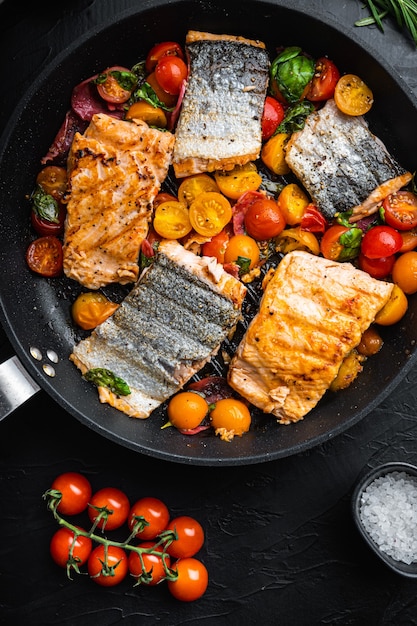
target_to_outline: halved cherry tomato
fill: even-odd
[[[243,272],[247,272],[255,267],[259,261],[260,257],[260,250],[255,240],[250,236],[242,234],[238,234],[231,237],[227,245],[224,257],[225,263],[237,263],[241,268]]]
[[[92,550],[92,539],[83,535],[75,535],[74,531],[66,527],[62,527],[54,533],[50,542],[50,553],[55,563],[60,567],[64,568],[68,567],[71,568],[71,565],[79,567],[87,561]]]
[[[162,546],[157,546],[151,541],[139,543],[139,547],[143,549],[148,549],[161,554],[161,555],[148,552],[142,552],[143,567],[138,553],[134,551],[130,551],[128,562],[130,573],[136,578],[141,578],[147,585],[152,586],[157,584],[167,576],[164,566],[164,561],[167,568],[169,568],[171,563],[170,557],[166,552],[164,557],[162,556],[163,552]]]
[[[189,516],[180,516],[171,520],[167,526],[166,530],[171,530],[175,532],[178,538],[171,543],[167,548],[167,552],[174,558],[182,558],[193,557],[203,547],[205,536],[203,528],[197,520]]]
[[[317,256],[320,252],[320,245],[316,236],[311,232],[303,230],[299,226],[291,229],[284,229],[276,239],[275,244],[276,250],[284,254],[286,254],[294,250],[305,250]]]
[[[168,589],[172,596],[181,601],[188,602],[196,600],[204,594],[208,585],[208,571],[202,562],[192,557],[180,559],[173,565],[173,570],[177,572],[177,576],[176,580],[167,580]]]
[[[177,200],[173,201],[167,201],[158,205],[155,210],[153,222],[153,227],[160,236],[167,239],[180,239],[189,233],[192,229],[192,225],[190,219],[189,212],[186,206]]]
[[[59,166],[45,166],[38,174],[36,178],[37,185],[40,185],[45,193],[50,195],[59,202],[63,202],[62,201],[67,189],[67,172],[66,168]]]
[[[417,252],[413,250],[404,253],[397,258],[393,266],[392,275],[393,282],[399,286],[405,294],[413,294],[417,292]]]
[[[401,190],[391,194],[386,198],[385,198],[382,205],[383,209],[383,216],[386,223],[396,229],[403,231],[407,231],[417,227],[417,196],[410,191]]]
[[[292,225],[300,224],[306,208],[309,204],[309,199],[305,192],[295,183],[291,183],[284,186],[278,197],[277,202],[287,224]]]
[[[358,116],[366,114],[371,108],[373,103],[373,94],[371,90],[360,77],[353,74],[346,74],[339,79],[336,85],[334,93],[334,99],[337,106],[343,113],[353,116]]]
[[[164,56],[177,56],[182,59],[184,59],[184,54],[182,49],[180,45],[176,42],[168,41],[155,44],[150,50],[146,58],[145,65],[145,69],[148,74],[153,72],[159,60]]]
[[[361,246],[361,252],[369,258],[374,259],[390,256],[397,253],[401,249],[403,241],[399,232],[390,226],[384,225],[377,225],[368,230],[363,236]]]
[[[226,398],[218,401],[210,413],[210,418],[211,424],[216,433],[222,436],[222,432],[218,433],[217,431],[225,431],[226,438],[231,438],[234,436],[240,436],[249,431],[251,423],[251,415],[247,406],[240,400],[233,398]]]
[[[165,91],[159,84],[156,78],[155,72],[154,71],[146,77],[146,82],[150,85],[160,101],[169,109],[175,107],[178,97],[177,95],[172,95]]]
[[[202,192],[191,204],[189,210],[189,217],[193,228],[198,234],[210,237],[219,233],[232,218],[232,211],[230,203],[226,197],[219,192]]]
[[[131,94],[137,83],[137,77],[129,69],[121,66],[113,66],[99,74],[95,81],[99,95],[106,101],[113,104],[120,104],[125,102],[130,98]]]
[[[284,106],[275,98],[268,95],[265,100],[262,119],[261,121],[262,137],[262,141],[268,140],[275,132],[279,125],[283,120],[285,116]]]
[[[407,297],[398,285],[394,284],[390,299],[378,313],[375,318],[375,322],[380,325],[386,326],[395,324],[404,316],[408,308],[408,302]]]
[[[116,311],[119,305],[108,300],[106,296],[99,292],[87,292],[79,295],[72,305],[71,310],[72,318],[76,324],[85,330],[91,330],[103,322]]]
[[[392,271],[396,259],[395,255],[373,259],[366,257],[364,254],[360,253],[358,257],[358,264],[360,269],[366,272],[371,276],[378,279],[382,279],[390,275]]]
[[[125,115],[125,119],[129,120],[132,119],[139,119],[145,121],[149,126],[153,126],[159,128],[166,128],[167,124],[167,118],[162,108],[154,106],[148,102],[140,100],[130,106]]]
[[[136,533],[136,536],[142,540],[148,540],[155,539],[166,527],[169,522],[170,516],[168,508],[164,502],[157,498],[153,497],[143,497],[132,505],[128,518],[128,525],[131,531],[137,521],[134,517],[143,518],[146,522],[143,528]]]
[[[189,207],[196,198],[199,195],[204,192],[212,191],[219,192],[219,188],[213,177],[205,173],[200,173],[191,175],[183,179],[180,184],[178,190],[178,200],[182,202]]]
[[[88,572],[92,580],[97,584],[101,586],[108,587],[117,585],[123,581],[128,572],[128,557],[125,551],[120,547],[111,545],[105,546],[100,544],[93,549],[88,559]]]
[[[62,273],[63,267],[63,251],[61,241],[55,236],[45,236],[38,238],[29,244],[26,253],[26,261],[30,269],[34,272],[46,277],[57,277]]]
[[[167,201],[178,201],[178,197],[170,193],[166,192],[159,192],[155,198],[153,204],[154,208],[155,208],[160,204]]]
[[[314,233],[324,233],[328,225],[326,220],[324,216],[320,212],[315,205],[310,203],[305,209],[300,225],[301,229],[307,231]]]
[[[219,170],[215,172],[215,180],[221,192],[227,197],[231,199],[236,200],[244,193],[248,191],[256,191],[260,186],[262,182],[262,178],[259,174],[256,164],[252,162],[249,162],[243,165],[236,165],[232,170],[226,171]]]
[[[170,423],[177,428],[186,430],[195,428],[200,424],[208,413],[209,407],[205,399],[197,393],[192,391],[183,391],[173,396],[170,400],[167,407],[167,414]]]
[[[350,228],[337,224],[330,227],[324,234],[320,243],[320,249],[323,256],[329,260],[338,261],[347,261],[358,256],[360,249],[360,244],[362,236],[362,231],[354,227]]]
[[[89,480],[84,476],[77,472],[66,472],[57,476],[52,482],[51,489],[58,491],[62,494],[61,500],[56,510],[63,515],[75,515],[84,511],[87,507],[92,494],[92,488]]]
[[[93,494],[89,502],[88,513],[89,519],[93,524],[98,518],[97,527],[107,531],[116,529],[122,526],[127,520],[130,510],[130,503],[126,494],[118,488],[110,487],[104,487]]]
[[[313,102],[327,100],[333,97],[336,85],[340,77],[339,71],[333,61],[325,57],[321,57],[316,61],[314,77],[311,82],[310,87],[305,98]]]
[[[223,264],[225,257],[225,253],[230,237],[227,230],[223,229],[221,232],[214,236],[208,241],[203,244],[201,250],[203,256],[212,256],[216,258],[219,263]]]
[[[413,229],[409,231],[400,231],[403,242],[402,246],[399,252],[401,253],[413,250],[417,247],[417,229]]]
[[[160,58],[155,68],[155,76],[162,89],[168,93],[176,96],[180,93],[181,87],[188,74],[188,69],[186,64],[179,56],[169,56],[165,55]]]
[[[278,133],[272,136],[264,145],[261,152],[261,160],[271,171],[278,175],[289,174],[290,169],[285,160],[285,147],[290,136],[288,133]]]
[[[66,213],[66,209],[64,205],[57,203],[56,208],[56,215],[54,215],[54,220],[47,219],[33,207],[31,211],[31,223],[33,228],[38,235],[42,237],[45,236],[53,236],[60,237],[64,232]]]
[[[270,198],[265,197],[256,199],[249,207],[245,215],[244,222],[246,230],[249,236],[259,241],[270,239],[279,235],[285,227],[286,223],[283,213],[277,202]]]

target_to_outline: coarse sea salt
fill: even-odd
[[[360,517],[364,527],[373,541],[378,545],[379,549],[396,560],[409,564],[417,561],[417,478],[402,471],[394,471],[372,481],[363,492],[360,501]]]

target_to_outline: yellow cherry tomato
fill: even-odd
[[[260,250],[255,240],[250,236],[242,234],[238,234],[231,237],[227,244],[227,245],[224,255],[224,263],[237,263],[244,270],[248,271],[254,268],[260,260]]]
[[[417,252],[413,250],[404,253],[396,259],[392,271],[392,281],[399,286],[405,294],[412,294],[417,292]]]
[[[110,301],[100,292],[87,292],[79,295],[72,305],[71,310],[72,317],[75,323],[83,329],[88,330],[94,329],[98,325],[102,323],[116,311],[119,305]]]
[[[183,237],[189,233],[192,229],[192,228],[187,207],[179,201],[169,200],[158,205],[155,210],[153,225],[155,231],[162,237],[168,239],[178,239]]]
[[[275,240],[276,251],[286,254],[294,250],[303,250],[311,253],[315,255],[318,255],[320,251],[320,246],[317,237],[311,232],[303,230],[299,227],[297,227],[290,229],[284,229]]]
[[[278,197],[277,202],[285,218],[286,224],[293,225],[300,224],[305,210],[309,203],[309,199],[305,192],[295,183],[290,183],[283,188]]]
[[[371,109],[373,102],[373,94],[371,90],[359,76],[352,74],[346,74],[340,78],[336,85],[334,95],[334,99],[337,106],[343,113],[353,116],[358,116],[366,114]]]
[[[262,182],[262,178],[259,174],[256,166],[254,162],[249,162],[243,165],[236,165],[231,171],[215,171],[215,180],[221,192],[227,197],[236,201],[245,191],[256,191],[260,186]]]
[[[134,119],[139,119],[145,121],[150,126],[154,126],[158,128],[166,128],[167,124],[167,119],[165,113],[162,108],[156,107],[145,101],[137,101],[130,106],[125,115],[125,119],[129,120]]]
[[[179,429],[192,429],[198,427],[208,413],[208,403],[202,396],[195,392],[189,391],[183,391],[172,397],[167,406],[167,413],[169,421],[173,426]]]
[[[245,433],[249,431],[251,423],[251,415],[247,406],[240,400],[232,398],[225,398],[216,402],[214,407],[210,414],[210,418],[211,424],[217,435],[218,433],[222,439],[231,440],[235,435],[240,437]]]
[[[383,308],[376,314],[375,322],[380,325],[386,326],[394,324],[398,322],[403,317],[407,310],[408,306],[408,302],[407,297],[398,285],[394,284],[394,286],[390,298]]]
[[[188,207],[190,206],[197,196],[204,192],[219,192],[219,188],[214,179],[210,175],[203,173],[192,175],[183,179],[178,189],[178,199]]]
[[[189,214],[191,225],[198,234],[211,237],[221,232],[221,231],[232,218],[232,209],[230,203],[226,197],[220,193],[208,191],[199,194],[191,204],[189,210]]]
[[[261,160],[271,171],[278,175],[289,174],[290,169],[285,160],[285,147],[290,135],[286,133],[278,133],[269,139],[264,145],[261,152]]]

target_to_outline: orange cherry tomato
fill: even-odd
[[[285,160],[285,148],[290,135],[286,133],[278,133],[272,136],[264,145],[261,152],[261,160],[272,172],[278,175],[284,175],[289,173],[290,169]]]
[[[48,235],[49,236],[40,237],[29,244],[26,253],[26,261],[28,266],[32,271],[45,277],[56,277],[62,274],[63,268],[63,254],[62,243],[56,236]]]
[[[262,198],[261,197],[254,200],[250,205],[246,212],[244,219],[245,228],[249,236],[259,241],[267,240],[277,236],[282,232],[286,225],[284,216],[279,206],[275,200],[266,197]]]
[[[197,427],[204,419],[208,412],[208,405],[205,399],[200,395],[192,391],[184,391],[173,396],[169,402],[167,408],[167,413],[169,421],[172,425],[179,429],[183,429],[188,430]]]
[[[221,231],[232,218],[232,209],[230,203],[226,197],[220,193],[210,191],[199,194],[191,204],[189,210],[189,217],[192,226],[197,233],[204,236],[211,237],[221,232]]]
[[[334,90],[334,99],[337,106],[343,113],[353,116],[358,116],[366,114],[371,108],[373,104],[373,94],[371,90],[360,77],[353,74],[346,74],[339,79]]]
[[[57,202],[62,202],[67,189],[67,172],[66,168],[58,166],[45,166],[38,174],[35,181],[40,185],[45,193],[51,195]]]
[[[335,224],[326,230],[320,242],[320,249],[323,256],[329,260],[338,261],[346,261],[357,257],[359,253],[362,239],[362,230],[353,226],[349,228],[342,225]]]
[[[183,179],[178,189],[178,200],[184,203],[188,208],[192,203],[201,193],[210,191],[215,192],[220,192],[219,188],[215,180],[209,175],[204,173],[194,174]]]
[[[172,596],[181,601],[188,602],[196,600],[204,594],[208,586],[208,571],[202,562],[192,557],[188,558],[180,559],[171,568],[178,574],[176,580],[167,580],[168,589]]]
[[[131,105],[127,111],[125,117],[126,120],[139,119],[145,122],[150,126],[161,128],[166,128],[167,124],[167,118],[162,108],[154,106],[146,101],[140,100]]]
[[[242,234],[238,234],[231,237],[227,245],[224,257],[224,263],[236,263],[240,265],[243,270],[248,271],[254,268],[258,264],[260,257],[260,250],[255,240],[250,236]]]
[[[143,518],[144,523],[144,527],[136,533],[136,537],[142,540],[151,540],[156,538],[166,527],[169,522],[170,516],[169,510],[164,502],[157,498],[153,497],[143,497],[132,505],[128,518],[128,525],[131,531],[137,521],[135,518]]]
[[[302,230],[300,226],[289,229],[284,229],[276,239],[275,242],[276,250],[284,254],[286,254],[294,250],[305,250],[317,256],[320,252],[320,246],[317,237],[311,232]]]
[[[399,252],[401,253],[413,250],[417,247],[417,229],[413,229],[408,231],[400,231],[403,242]]]
[[[241,436],[245,433],[248,432],[251,424],[251,415],[247,406],[240,400],[232,398],[224,398],[215,403],[215,406],[210,415],[211,424],[215,431],[219,429],[223,429],[234,435]]]
[[[392,281],[399,286],[405,294],[412,294],[417,292],[417,251],[412,250],[404,253],[395,260],[392,271]]]
[[[282,213],[286,223],[290,225],[296,225],[301,223],[305,210],[309,204],[309,199],[306,193],[295,183],[291,183],[284,186],[277,199],[277,203]]]
[[[230,238],[227,230],[223,229],[221,232],[211,238],[210,241],[206,242],[202,245],[202,256],[212,256],[216,258],[218,262],[223,264],[225,259],[225,252]]]
[[[394,284],[394,286],[390,298],[383,308],[378,313],[375,318],[375,322],[380,325],[386,326],[395,324],[404,316],[408,308],[408,302],[407,297],[398,285]]]
[[[227,197],[231,199],[236,200],[244,193],[248,191],[256,191],[260,186],[262,182],[262,179],[258,172],[256,165],[252,162],[249,162],[243,165],[236,165],[232,170],[226,171],[219,170],[215,172],[215,180],[221,192]]]
[[[153,205],[155,209],[158,205],[168,201],[178,201],[178,198],[172,194],[171,194],[167,192],[159,192],[155,198],[153,204]]]
[[[92,580],[97,584],[101,586],[108,587],[115,586],[122,582],[128,573],[128,557],[125,551],[120,547],[111,545],[105,546],[100,544],[91,551],[87,564],[88,572]]]
[[[189,233],[192,229],[192,225],[190,219],[189,212],[186,206],[178,200],[168,201],[158,204],[155,210],[153,222],[153,229],[162,237],[168,239],[180,239]]]
[[[189,516],[180,516],[171,520],[166,529],[175,532],[178,538],[171,543],[167,548],[167,552],[174,558],[182,558],[193,557],[203,547],[205,536],[203,528],[197,520]]]
[[[155,586],[167,576],[164,563],[167,569],[170,567],[171,561],[169,554],[164,554],[162,546],[157,546],[151,541],[147,541],[139,543],[139,547],[145,550],[152,550],[153,553],[147,552],[142,552],[143,567],[138,553],[134,551],[130,551],[128,562],[129,570],[133,577],[142,579],[148,586]],[[154,551],[161,554],[154,554]]]
[[[108,300],[106,296],[99,292],[87,292],[79,295],[72,305],[71,310],[72,318],[76,324],[85,330],[89,330],[94,328],[103,322],[109,317],[118,309],[119,305]]]

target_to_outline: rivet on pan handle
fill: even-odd
[[[25,370],[17,357],[13,356],[0,365],[0,420],[6,417],[28,400],[41,389]]]

